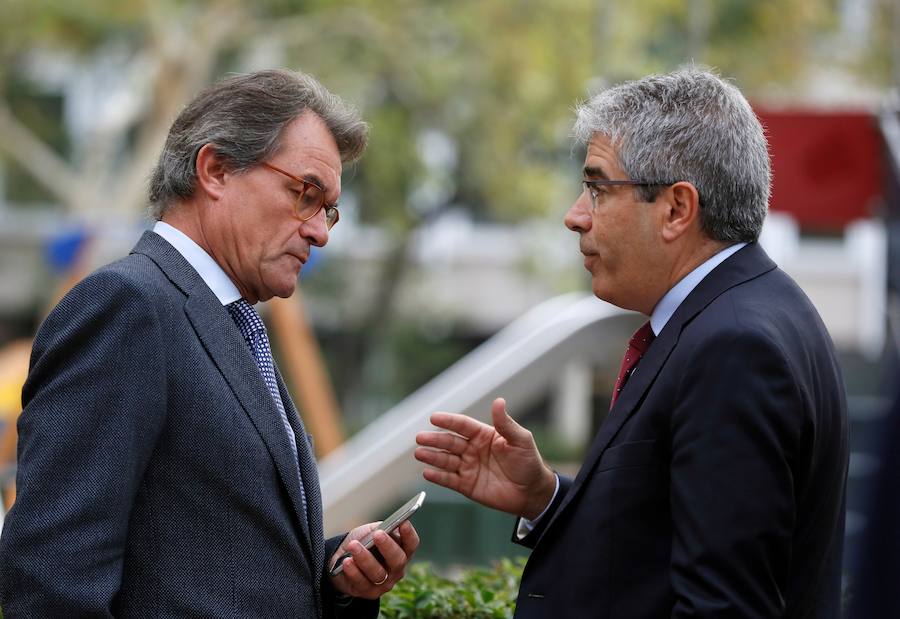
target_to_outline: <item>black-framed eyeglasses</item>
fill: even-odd
[[[326,226],[329,230],[339,221],[339,213],[337,204],[325,204],[325,192],[323,188],[312,182],[298,177],[267,162],[262,162],[262,165],[289,178],[299,184],[301,188],[294,205],[294,214],[299,220],[304,222],[314,218],[324,207],[325,211]]]
[[[597,202],[600,196],[600,187],[613,186],[632,186],[663,187],[675,184],[675,182],[661,181],[625,180],[596,179],[598,180],[583,180],[584,191],[588,193],[593,207],[597,207]]]

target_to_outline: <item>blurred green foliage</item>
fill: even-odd
[[[465,570],[455,578],[439,577],[428,563],[414,563],[407,571],[406,577],[397,584],[394,589],[382,597],[380,618],[385,619],[505,619],[513,616],[518,588],[525,562],[524,557],[516,560],[503,559],[491,569],[477,568]]]

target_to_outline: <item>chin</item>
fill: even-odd
[[[289,268],[284,267],[279,270],[272,269],[262,275],[262,286],[270,298],[274,297],[287,298],[293,294],[297,285],[300,271],[294,264]]]
[[[595,284],[592,288],[593,295],[602,301],[623,309],[630,309],[618,304],[616,295],[612,294],[610,290],[601,287]]]
[[[274,291],[274,296],[281,298],[288,298],[292,296],[296,288],[296,285],[290,285],[292,286],[282,288],[278,290]]]

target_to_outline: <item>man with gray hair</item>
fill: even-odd
[[[420,432],[416,457],[430,466],[423,476],[489,506],[519,516],[512,539],[533,549],[521,580],[516,617],[687,617],[830,618],[840,616],[841,565],[848,450],[846,400],[832,343],[811,301],[757,244],[769,197],[770,169],[764,130],[737,88],[706,71],[688,68],[612,87],[578,108],[575,136],[587,146],[582,193],[565,215],[566,226],[577,233],[596,297],[650,317],[629,343],[608,411],[574,480],[553,472],[542,460],[530,432],[509,417],[502,397],[492,403],[492,426],[458,414],[437,412],[430,419],[441,431]]]
[[[61,300],[37,333],[19,424],[17,500],[6,519],[0,543],[0,602],[5,617],[375,617],[379,597],[398,581],[420,540],[408,521],[395,537],[378,530],[374,536],[380,559],[358,542],[376,523],[358,527],[345,536],[324,540],[320,489],[311,443],[272,358],[265,327],[252,305],[291,294],[313,246],[324,247],[337,220],[342,165],[361,156],[369,131],[356,112],[307,74],[274,70],[227,78],[197,96],[174,121],[150,183],[150,198],[156,223],[126,257],[91,274]],[[344,550],[352,554],[337,577],[326,570]]]

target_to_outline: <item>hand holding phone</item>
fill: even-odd
[[[383,520],[377,527],[360,541],[364,548],[371,549],[374,544],[374,537],[373,535],[376,530],[382,530],[389,535],[417,511],[424,501],[426,493],[422,490],[396,511]],[[339,557],[330,570],[331,576],[336,576],[343,571],[343,563],[346,559],[351,557],[351,553],[346,552]]]

